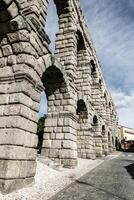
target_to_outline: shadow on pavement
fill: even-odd
[[[131,164],[125,167],[128,173],[131,175],[132,179],[134,179],[134,163]]]
[[[128,150],[123,150],[123,152],[130,153],[134,153],[134,149],[126,149]]]

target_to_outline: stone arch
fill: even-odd
[[[78,52],[82,50],[86,50],[86,48],[84,38],[80,30],[77,30],[76,34],[77,36],[77,52]]]
[[[100,87],[102,84],[102,79],[100,77],[99,81]]]
[[[43,73],[42,74],[41,80],[45,89],[45,91],[48,101],[48,105],[49,103],[49,99],[51,101],[61,100],[60,101],[64,99],[63,96],[63,92],[64,94],[69,92],[68,87],[68,80],[66,74],[66,70],[65,72],[64,66],[61,65],[56,58],[56,57],[50,54],[47,55],[43,57],[45,69]],[[59,109],[60,108],[60,105],[55,105],[55,109],[57,106],[58,110],[59,108],[58,112],[62,111],[63,108]],[[52,109],[54,105],[50,106],[49,104],[48,106],[48,108],[52,107]],[[54,96],[55,94],[55,98]],[[59,95],[59,99],[58,97]],[[69,98],[69,95],[68,96]]]
[[[46,100],[44,100],[44,106],[48,107],[47,108],[47,111],[46,116],[53,113],[54,111],[55,113],[58,112],[63,111],[63,107],[61,107],[61,102],[59,106],[58,100],[59,101],[61,101],[62,91],[67,89],[67,81],[63,74],[59,65],[55,66],[53,59],[52,59],[50,55],[49,58],[51,58],[50,66],[45,66],[45,70],[43,74],[42,75],[41,80],[43,84],[44,88],[44,91],[46,96]],[[44,144],[43,143],[43,136],[44,132],[43,132],[39,135],[41,135],[40,139],[38,136],[38,143]],[[39,153],[42,154],[42,146],[40,145]],[[45,124],[45,118],[44,120],[44,126]],[[43,119],[42,117],[41,119]]]
[[[76,133],[76,128],[75,124],[77,123],[75,118],[74,115],[76,116],[76,107],[68,81],[64,67],[52,56],[47,56],[45,62],[46,63],[45,70],[42,76],[42,80],[48,100],[48,112],[47,117],[45,121],[44,138],[43,143],[43,147],[41,153],[43,157],[52,159],[66,167],[72,167],[76,165],[77,163],[77,156]]]
[[[81,99],[77,101],[77,105],[76,114],[77,115],[79,119],[78,118],[78,123],[83,123],[81,124],[85,123],[83,124],[87,123],[88,115],[87,105],[86,104],[84,100],[82,99]]]
[[[96,72],[96,65],[93,59],[90,60],[91,71],[91,75],[94,75]]]
[[[102,155],[102,133],[99,120],[97,115],[94,115],[92,119],[93,137],[94,135],[94,152],[96,156],[97,157],[101,157]]]
[[[85,118],[87,118],[87,113],[88,115],[87,111],[87,107],[84,101],[84,100],[81,99],[77,101],[77,107],[76,114]]]
[[[58,60],[56,57],[51,54],[46,54],[48,55],[43,56],[44,68],[45,66],[44,72],[43,72],[44,74],[47,69],[48,68],[52,67],[56,67],[57,69],[58,70],[59,70],[62,75],[63,73],[63,75],[65,82],[68,82],[65,68]],[[43,74],[42,77],[43,79]]]
[[[105,125],[102,125],[102,132],[105,132],[106,128],[105,129]]]
[[[107,101],[107,96],[105,91],[104,93],[104,97]]]
[[[65,83],[65,80],[62,73],[57,67],[53,66],[52,66],[48,68],[47,68],[45,72],[43,73],[42,80],[43,84],[45,88],[46,93],[48,97],[54,93],[57,89],[61,88],[62,84]]]
[[[93,117],[93,126],[98,126],[98,118],[95,114]]]

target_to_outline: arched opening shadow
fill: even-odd
[[[125,167],[128,173],[131,175],[132,179],[134,179],[134,163],[131,164]]]
[[[79,117],[79,122],[84,122],[86,118],[87,119],[88,119],[88,115],[87,108],[85,102],[81,99],[79,100],[78,100],[77,104],[77,108],[76,113]]]
[[[64,80],[63,75],[60,70],[56,67],[54,66],[52,66],[48,68],[45,72],[42,77],[42,81],[45,88],[46,88],[46,92],[47,98],[51,95],[55,93],[54,92],[58,89],[61,88],[62,84],[63,86]]]

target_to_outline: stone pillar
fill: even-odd
[[[101,86],[99,80],[99,74],[97,66],[93,60],[90,61],[91,73],[92,79],[91,90],[92,100],[92,104],[94,108],[96,113],[97,113],[97,117],[95,114],[93,117],[92,127],[94,136],[94,150],[96,157],[101,157],[102,155],[102,132],[101,125],[100,120],[101,122],[100,114],[101,116]]]
[[[92,93],[92,103],[95,109],[98,113],[99,114],[101,114],[101,100],[100,96],[101,98],[100,91],[100,85],[98,81],[99,80],[93,80],[92,85],[92,91],[91,89]]]
[[[110,125],[111,125],[110,112],[109,105],[107,103],[106,108],[107,120],[108,121],[106,121],[108,126],[111,127]]]
[[[36,52],[32,50],[32,46],[30,50],[30,43],[23,41],[18,41],[19,37],[22,40],[28,40],[28,32],[22,31],[17,31],[19,32],[11,33],[1,37],[0,50],[1,54],[0,63],[1,67],[0,72],[0,113],[0,169],[1,172],[0,177],[0,190],[4,193],[10,192],[15,189],[20,188],[32,182],[33,182],[36,168],[36,153],[37,137],[36,132],[38,117],[38,109],[39,105],[41,88],[33,78],[30,74],[34,74],[34,70],[31,69],[35,67],[36,61],[35,57],[29,54]],[[31,53],[24,54],[28,47]]]
[[[77,115],[79,120],[78,121],[77,138],[78,153],[78,157],[81,158],[94,158],[93,143],[93,134],[91,130],[90,123],[89,119],[90,121],[88,110],[85,103],[81,98],[77,103]]]
[[[96,126],[93,126],[94,140],[94,152],[96,157],[102,157],[102,137],[100,128]]]
[[[43,45],[39,45],[41,42],[37,35],[30,27],[23,16],[19,15],[18,6],[14,1],[10,1],[9,5],[4,2],[8,1],[1,1],[3,2],[0,13],[0,86],[0,156],[0,191],[3,193],[8,193],[16,189],[21,188],[33,182],[36,169],[36,157],[37,137],[36,133],[40,98],[40,94],[43,88],[40,85],[40,77],[42,73],[43,66],[40,66],[38,61],[40,54],[39,52],[44,52]]]
[[[108,155],[109,152],[108,147],[108,137],[107,130],[105,129],[103,130],[102,128],[102,155],[106,155],[104,156]]]
[[[109,153],[112,153],[113,151],[112,138],[111,134],[112,133],[108,132],[108,145]]]
[[[45,121],[44,137],[43,144],[43,148],[41,154],[43,156],[51,159],[58,163],[63,164],[64,167],[74,167],[77,163],[77,147],[76,143],[77,137],[77,131],[76,133],[77,128],[76,107],[76,98],[75,93],[71,92],[73,91],[66,76],[66,73],[64,67],[60,63],[56,61],[57,62],[53,62],[52,66],[48,68],[45,72],[42,80],[46,89],[46,92],[48,100],[48,113],[47,118]]]
[[[77,119],[76,114],[77,98],[75,84],[74,82],[76,77],[76,71],[77,57],[76,53],[77,49],[77,40],[76,35],[77,27],[76,29],[77,24],[73,7],[72,1],[68,0],[61,1],[55,0],[55,2],[59,19],[59,31],[56,35],[55,54],[58,59],[62,64],[62,68],[65,67],[65,73],[67,76],[68,81],[67,88],[67,93],[65,88],[61,91],[60,89],[56,91],[51,95],[48,94],[48,117],[45,124],[46,128],[45,129],[44,140],[42,154],[61,163],[66,167],[74,167],[77,163],[77,148],[76,144],[77,136]],[[45,139],[45,135],[49,135],[47,139]],[[48,148],[47,145],[48,141],[49,143]],[[49,130],[51,125],[51,131]]]
[[[56,8],[57,6],[57,11],[59,19],[59,31],[56,35],[56,39],[55,52],[56,55],[62,64],[63,65],[65,66],[65,69],[67,73],[67,75],[71,83],[74,85],[74,81],[76,77],[76,73],[77,57],[77,37],[76,33],[77,29],[77,19],[74,10],[72,2],[70,0],[66,0],[62,1],[55,0]]]
[[[93,116],[92,127],[94,142],[94,153],[96,157],[101,157],[102,155],[102,134],[101,125],[99,119],[97,115],[95,115]]]
[[[41,152],[41,156],[46,157],[44,158],[49,158],[62,165],[64,166],[62,167],[74,168],[77,164],[77,144],[76,146],[77,141],[76,134],[77,134],[76,129],[77,123],[77,119],[70,113],[61,112],[58,114],[59,113],[52,114],[48,114],[47,118],[45,122],[44,136],[43,143],[43,147]]]
[[[92,106],[90,105],[91,101],[91,80],[92,82],[91,77],[91,72],[90,68],[89,55],[87,51],[88,50],[80,49],[77,53],[77,60],[76,77],[77,75],[75,82],[76,87],[78,91],[78,96],[81,96],[85,98],[83,99],[86,99],[88,104],[90,104],[87,106]]]
[[[78,124],[77,138],[78,152],[78,157],[81,158],[85,158],[87,159],[92,158],[90,159],[94,158],[93,141],[93,134],[91,128],[90,118],[91,112],[91,72],[90,68],[89,55],[86,49],[85,48],[84,38],[80,32],[78,32],[77,51],[77,67],[76,69],[77,77],[75,81],[75,84],[78,91],[78,102],[82,100],[84,105],[85,103],[85,108],[82,104],[81,106],[82,110],[79,111],[78,115],[79,119]],[[77,105],[77,109],[79,109],[78,107]],[[85,99],[86,103],[84,101]]]
[[[83,119],[81,123],[79,120],[78,128],[79,127],[77,131],[77,140],[78,156],[79,158],[90,159],[94,159],[94,152],[93,145],[94,147],[93,140],[93,133],[91,129],[90,127],[89,129],[89,123],[85,122],[85,118],[84,121]]]
[[[101,92],[100,90],[101,94],[101,103],[100,107],[101,111],[101,116],[103,120],[102,131],[102,154],[106,156],[108,153],[108,137],[107,130],[108,126],[106,122],[107,122],[106,106],[106,95],[104,91],[105,91],[105,89],[103,83],[101,85]]]

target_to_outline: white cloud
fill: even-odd
[[[134,86],[134,80],[133,82],[134,72],[133,68],[134,66],[133,62],[134,58],[134,22],[133,24],[134,18],[134,0],[121,0],[123,1],[116,0],[110,1],[112,0],[91,0],[89,1],[81,0],[81,4],[83,8],[83,10],[86,15],[91,33],[97,52],[103,70],[107,81],[110,87],[116,87],[114,88],[120,87],[124,91],[130,92]]]
[[[117,91],[112,91],[112,95],[115,102],[116,108],[117,106],[117,111],[119,116],[119,120],[120,124],[126,126],[134,128],[134,91],[129,95],[127,95],[120,90],[115,90]]]

